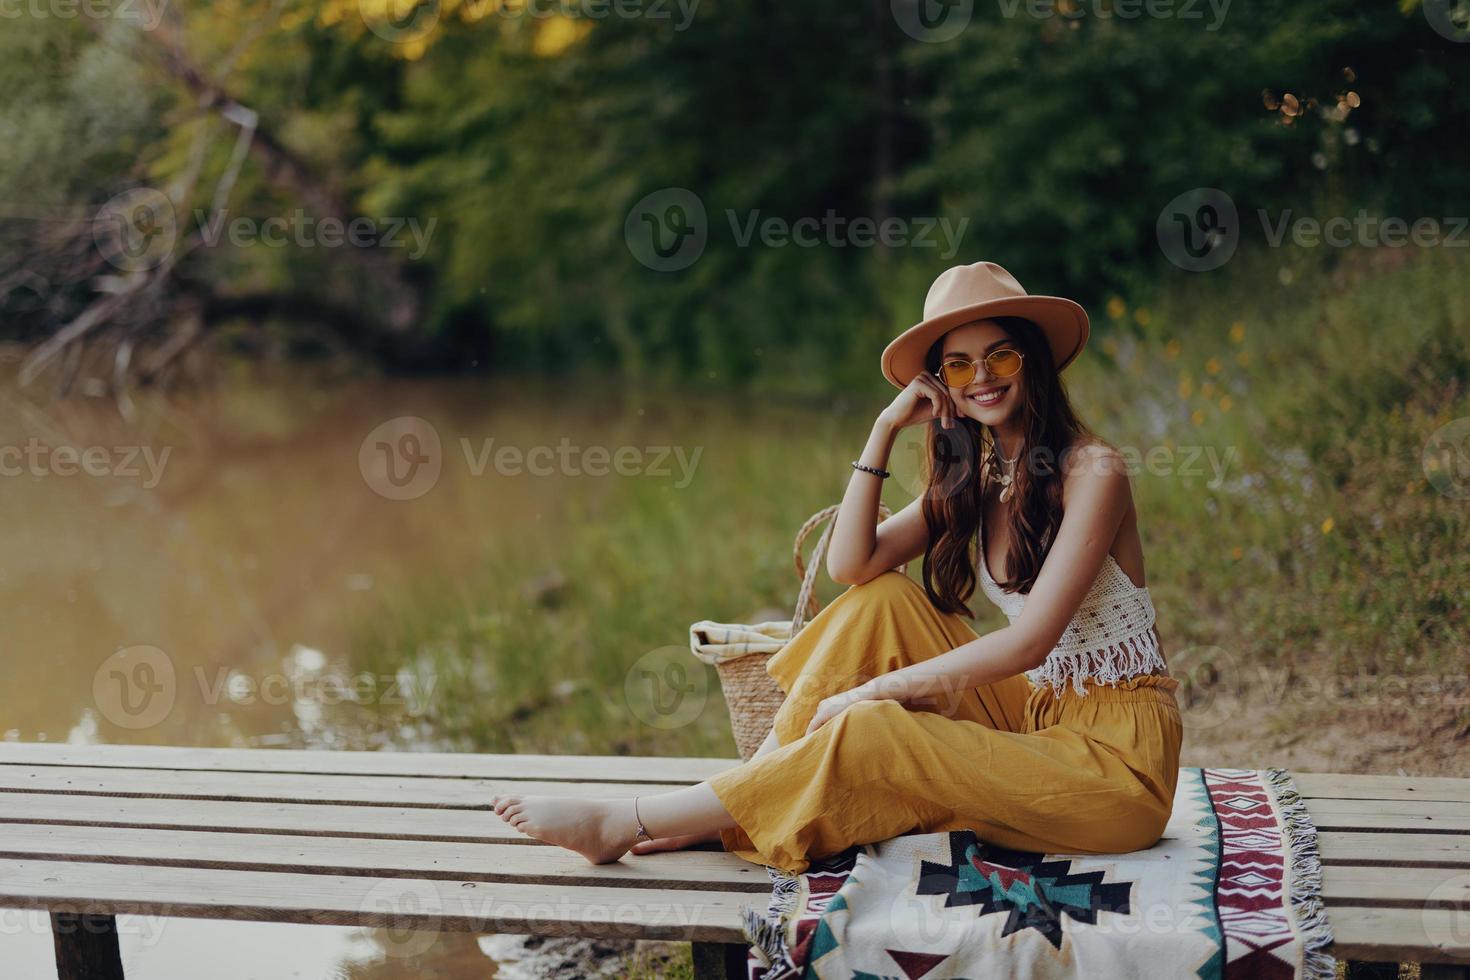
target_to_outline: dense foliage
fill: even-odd
[[[759,376],[871,383],[873,350],[918,313],[926,283],[944,266],[988,257],[1010,268],[1032,291],[1071,294],[1100,310],[1110,296],[1145,302],[1162,280],[1192,277],[1161,256],[1154,224],[1170,199],[1194,188],[1220,188],[1238,205],[1242,249],[1268,247],[1263,223],[1281,216],[1379,214],[1445,219],[1470,207],[1459,138],[1470,123],[1468,49],[1418,6],[1326,0],[1235,4],[1016,0],[977,5],[963,31],[941,41],[903,0],[814,0],[796,5],[757,0],[585,0],[557,7],[499,0],[262,0],[146,4],[131,7],[160,13],[159,26],[48,16],[43,2],[0,34],[0,201],[8,202],[0,243],[7,334],[35,336],[72,320],[98,288],[78,268],[73,231],[117,192],[141,185],[163,189],[175,204],[182,236],[207,226],[240,129],[220,108],[236,101],[259,115],[256,150],[267,140],[309,168],[310,182],[282,179],[280,163],[256,151],[226,189],[228,214],[256,220],[311,211],[320,185],[386,231],[414,221],[420,241],[400,229],[390,274],[343,259],[352,249],[229,243],[191,250],[150,309],[164,333],[181,297],[191,297],[234,338],[303,340],[320,310],[338,318],[337,344],[381,307],[369,288],[397,275],[423,298],[405,342],[361,345],[386,361],[415,346],[434,349],[440,365],[544,370],[561,356],[591,368],[742,383]],[[703,254],[684,268],[650,268],[638,259],[639,201],[668,187],[689,190],[705,212]],[[871,244],[853,223],[898,219],[896,245]],[[810,231],[800,244],[761,231],[769,218]],[[220,303],[244,293],[288,301]],[[962,18],[970,3],[925,9]]]

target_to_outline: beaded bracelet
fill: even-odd
[[[866,465],[858,461],[854,460],[851,465],[858,470],[874,474],[882,478],[887,478],[892,475],[889,471],[882,469]]]

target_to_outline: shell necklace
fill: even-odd
[[[1014,493],[1013,476],[1013,467],[1016,459],[1006,459],[1000,451],[998,442],[993,445],[995,457],[1003,463],[1002,474],[998,479],[1002,489],[998,499],[1003,503],[1008,502]]]

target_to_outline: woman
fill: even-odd
[[[1087,314],[1070,299],[1028,295],[1008,272],[991,262],[948,269],[929,290],[924,320],[895,339],[882,354],[883,374],[902,391],[879,415],[842,499],[826,564],[834,580],[852,585],[767,663],[786,695],[767,740],[753,758],[695,786],[653,796],[593,801],[513,794],[494,797],[495,813],[530,836],[576,850],[595,863],[717,839],[740,856],[794,873],[846,847],[905,834],[967,828],[1000,847],[1043,852],[1117,853],[1149,847],[1159,839],[1172,809],[1182,730],[1175,689],[1160,650],[1128,479],[1119,453],[1093,436],[1073,413],[1058,376],[1087,342]],[[879,525],[876,516],[888,455],[900,429],[927,423],[928,479],[923,495]],[[1010,625],[978,637],[961,616],[977,583],[1006,614]],[[923,586],[893,568],[923,555]]]

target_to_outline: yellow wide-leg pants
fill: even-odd
[[[806,870],[811,860],[904,834],[972,828],[981,839],[1008,848],[1043,852],[1120,853],[1149,847],[1159,839],[1172,810],[1182,733],[1174,678],[1147,674],[1111,687],[1088,684],[1086,697],[1034,685],[1021,673],[984,686],[941,694],[921,711],[888,699],[855,703],[811,734],[804,732],[820,701],[883,673],[942,654],[977,637],[963,616],[938,611],[916,581],[891,570],[843,592],[767,663],[767,671],[788,695],[773,721],[779,748],[714,776],[708,783],[738,824],[720,834],[726,850],[794,874]]]

